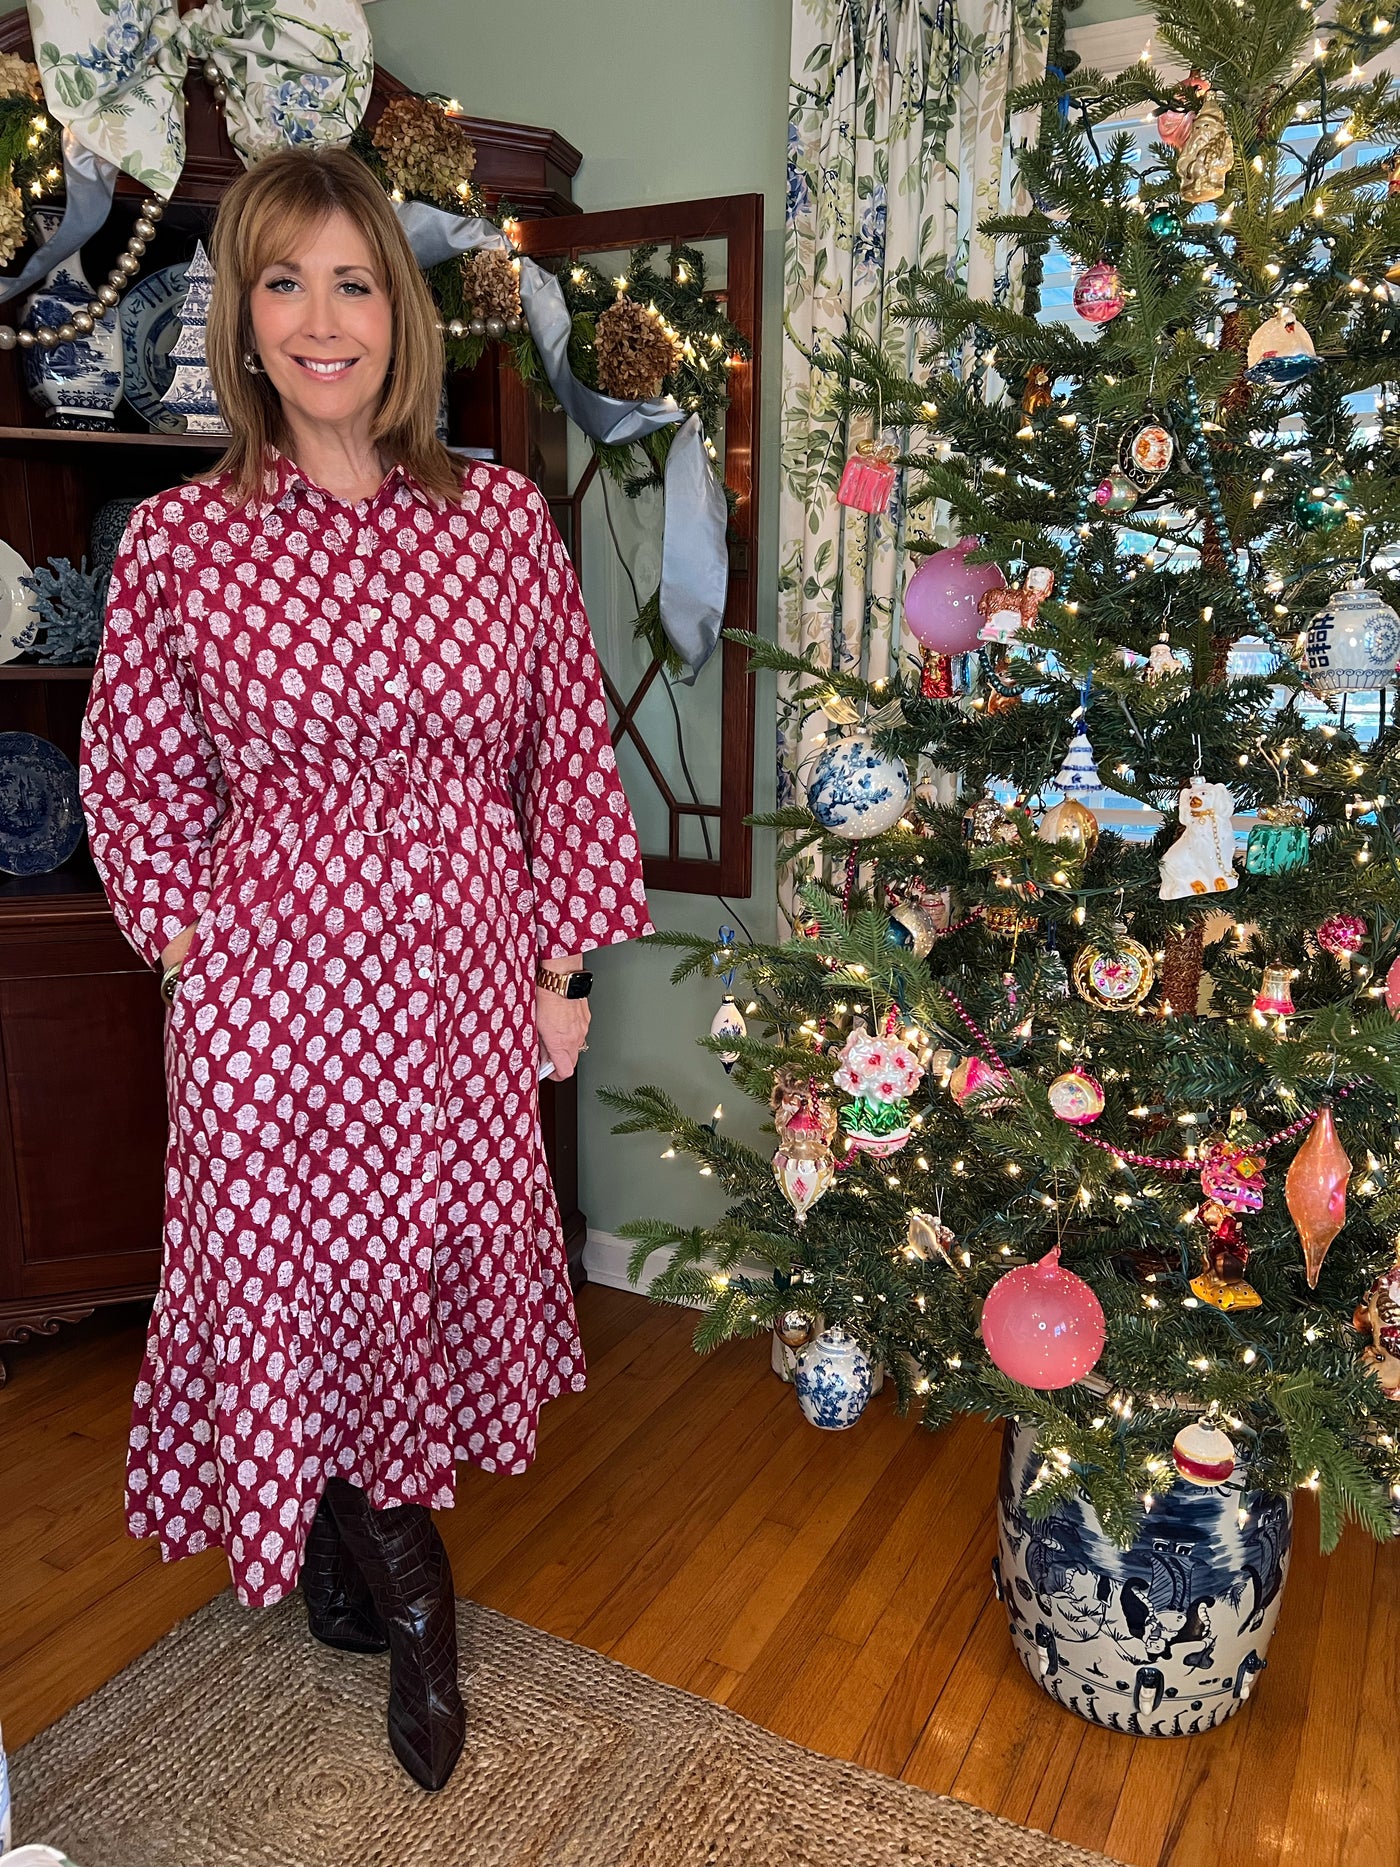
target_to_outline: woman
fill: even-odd
[[[212,476],[141,503],[132,516],[111,581],[103,649],[84,723],[81,779],[93,855],[122,931],[164,975],[169,1106],[164,1269],[136,1396],[126,1497],[130,1533],[157,1537],[166,1560],[222,1544],[241,1601],[268,1605],[302,1582],[312,1632],[336,1647],[391,1653],[390,1743],[426,1788],[446,1782],[464,1742],[450,1565],[428,1510],[452,1505],[456,1458],[502,1473],[527,1468],[542,1400],[584,1385],[584,1365],[537,1115],[540,1053],[567,1079],[589,1026],[584,951],[650,932],[634,825],[618,777],[596,661],[571,564],[534,484],[503,467],[457,464],[433,435],[444,359],[434,306],[387,199],[366,168],[343,150],[284,151],[234,182],[214,232],[209,364],[232,443]]]

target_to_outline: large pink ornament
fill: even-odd
[[[1310,1131],[1287,1171],[1285,1186],[1286,1203],[1303,1245],[1309,1288],[1315,1288],[1327,1249],[1346,1221],[1346,1192],[1353,1166],[1338,1138],[1330,1104],[1322,1105]]]
[[[966,554],[978,547],[976,538],[966,538],[925,558],[907,585],[904,601],[904,616],[913,635],[923,646],[945,656],[966,653],[977,649],[982,618],[978,605],[984,595],[1005,585],[1000,569],[993,563],[968,564]]]
[[[1074,309],[1087,321],[1097,324],[1106,323],[1119,315],[1125,303],[1124,289],[1118,269],[1110,263],[1101,261],[1086,269],[1076,281],[1073,290]]]
[[[1091,1287],[1081,1278],[1060,1266],[1058,1245],[1036,1264],[1010,1270],[994,1284],[983,1304],[980,1329],[991,1360],[1008,1377],[1027,1386],[1051,1390],[1068,1386],[1093,1370],[1106,1342],[1103,1308]]]
[[[1393,1016],[1400,1017],[1400,957],[1397,957],[1392,963],[1387,973],[1385,983],[1385,1000],[1387,1007]]]

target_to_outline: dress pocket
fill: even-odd
[[[196,923],[194,936],[181,964],[170,1017],[170,1029],[177,1029],[204,996],[203,986],[209,959],[217,944],[215,934],[218,909],[212,902],[203,909]]]

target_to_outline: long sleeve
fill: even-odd
[[[544,958],[569,956],[655,931],[647,911],[636,826],[619,776],[598,663],[574,568],[542,496],[533,494],[537,523],[532,545],[537,576],[534,601],[539,624],[534,647],[529,714],[510,770],[536,896],[535,911],[539,955]]]
[[[154,967],[167,944],[197,919],[209,900],[212,834],[227,805],[227,790],[216,750],[199,720],[190,676],[176,659],[173,644],[175,629],[167,592],[168,555],[154,515],[144,506],[135,511],[119,549],[109,589],[102,646],[81,731],[80,787],[93,859],[117,923],[132,946]]]

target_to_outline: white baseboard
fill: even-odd
[[[589,1226],[584,1254],[584,1265],[590,1281],[609,1287],[639,1294],[646,1294],[654,1277],[664,1266],[670,1254],[663,1250],[652,1253],[645,1266],[640,1283],[634,1284],[628,1279],[627,1268],[633,1248],[633,1242]]]
[[[650,1254],[644,1265],[639,1281],[634,1284],[628,1279],[627,1270],[633,1247],[632,1242],[619,1236],[590,1226],[587,1233],[583,1262],[590,1281],[609,1287],[641,1295],[647,1294],[655,1277],[669,1263],[670,1251],[662,1248]],[[765,1278],[771,1273],[761,1265],[743,1260],[733,1273]],[[704,1307],[697,1304],[689,1307]]]

